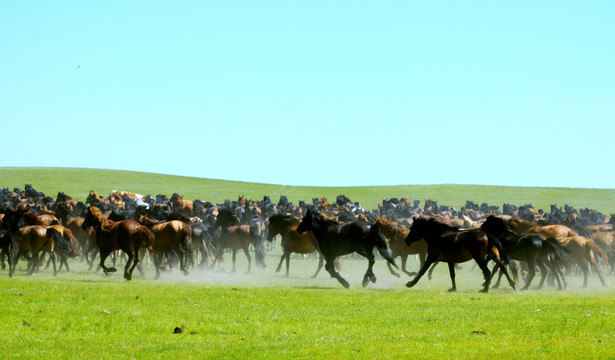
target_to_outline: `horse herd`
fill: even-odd
[[[504,203],[503,212],[497,207],[469,202],[459,210],[426,199],[423,208],[408,199],[386,199],[373,210],[366,210],[341,194],[333,204],[322,198],[294,205],[284,196],[275,204],[266,196],[260,201],[250,201],[241,196],[236,200],[217,204],[196,200],[184,200],[177,192],[170,198],[160,194],[154,198],[126,192],[112,191],[107,197],[91,191],[85,203],[59,192],[55,200],[26,184],[25,191],[0,189],[0,238],[2,269],[8,261],[8,275],[13,276],[20,257],[27,259],[27,274],[38,272],[48,255],[47,267],[51,262],[54,275],[64,267],[70,272],[69,259],[82,258],[94,271],[95,259],[99,255],[98,267],[106,274],[117,271],[115,267],[106,265],[110,256],[115,266],[120,253],[125,254],[124,278],[130,281],[136,268],[143,274],[140,262],[146,255],[153,261],[157,279],[164,270],[175,266],[187,276],[191,268],[217,269],[226,251],[232,252],[232,271],[236,271],[236,252],[242,250],[248,261],[247,272],[251,271],[253,256],[257,266],[265,267],[267,241],[271,244],[279,236],[282,253],[276,272],[286,263],[285,275],[289,276],[291,254],[317,254],[319,261],[313,277],[317,276],[322,267],[344,287],[349,288],[349,282],[338,273],[340,257],[355,253],[367,259],[369,263],[362,282],[363,287],[377,280],[372,268],[378,255],[385,260],[392,275],[400,277],[397,269],[414,278],[405,285],[412,288],[427,272],[430,278],[435,264],[447,262],[452,284],[450,291],[456,291],[455,265],[473,259],[484,275],[481,292],[488,292],[493,277],[499,274],[495,288],[503,275],[513,289],[518,290],[520,268],[525,275],[523,289],[528,289],[538,269],[540,273],[539,289],[550,276],[559,289],[567,289],[567,277],[573,270],[583,273],[583,286],[587,286],[589,274],[595,273],[603,286],[608,285],[602,273],[602,266],[609,266],[612,275],[615,271],[615,243],[613,237],[614,216],[605,216],[594,210],[552,206],[550,212],[536,211],[528,204],[518,207]],[[417,255],[420,262],[418,272],[408,271],[409,255]],[[490,260],[495,264],[492,269],[487,268]],[[394,261],[401,258],[401,269]]]

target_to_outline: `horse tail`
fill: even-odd
[[[379,253],[386,261],[397,268],[398,268],[394,260],[391,255],[387,240],[383,233],[378,224],[373,224],[370,229],[370,235],[374,240]]]
[[[604,263],[608,263],[608,257],[605,251],[596,244],[593,240],[589,239],[588,240],[587,242],[590,250],[598,254]]]
[[[51,227],[47,229],[46,234],[49,237],[53,240],[55,246],[67,256],[72,257],[79,257],[80,253],[76,248],[73,243],[69,240],[65,239],[59,231]]]
[[[547,251],[548,255],[548,259],[552,261],[556,266],[560,267],[564,267],[567,265],[569,257],[569,251],[554,237],[547,237],[543,242],[543,246]]]
[[[192,229],[188,224],[184,224],[183,228],[182,229],[183,236],[182,237],[182,245],[185,251],[187,251],[189,256],[191,257],[192,255],[193,250],[192,233]]]

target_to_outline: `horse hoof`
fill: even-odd
[[[116,272],[117,270],[116,268],[112,267],[113,268],[109,268],[104,272]]]
[[[449,292],[456,292],[456,288],[452,288],[447,291]]]
[[[189,273],[187,270],[183,270],[183,274],[186,276],[190,274]]]
[[[415,284],[414,282],[410,281],[407,283],[406,282],[406,287],[409,287],[410,288],[414,286]]]
[[[342,284],[344,288],[349,289],[350,287],[349,283],[345,281],[341,282],[341,284]]]
[[[481,293],[488,293],[488,289],[482,289],[478,291]]]
[[[125,279],[130,281],[132,278],[130,274],[124,274],[124,277]]]

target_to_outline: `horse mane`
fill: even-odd
[[[101,229],[105,229],[109,227],[115,223],[113,220],[110,220],[104,217],[101,211],[98,207],[94,206],[89,207],[89,211],[92,215],[92,216],[96,218],[100,224]]]

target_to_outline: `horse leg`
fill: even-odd
[[[548,264],[549,267],[553,273],[558,283],[558,290],[567,290],[568,288],[568,284],[565,278],[564,272],[561,269],[561,268],[551,261],[549,261]],[[561,278],[561,283],[560,281]]]
[[[408,287],[412,287],[416,285],[420,279],[427,271],[432,264],[436,261],[437,257],[438,256],[428,256],[423,264],[418,273],[413,280],[409,281],[406,285]]]
[[[246,256],[248,260],[248,269],[246,273],[250,273],[251,269],[251,256],[249,252],[249,245],[243,248],[244,253]]]
[[[132,277],[134,270],[137,266],[139,263],[141,258],[139,250],[139,245],[135,245],[134,247],[135,249],[132,260],[132,265],[129,271],[129,273],[130,279],[126,279],[128,280],[132,279]],[[127,264],[127,266],[129,262],[128,260]],[[130,256],[129,259],[130,261]]]
[[[112,251],[110,250],[102,250],[101,248],[100,253],[100,261],[99,265],[101,269],[102,268],[105,275],[108,275],[108,273],[115,272],[117,271],[115,267],[111,267],[109,268],[105,266],[104,262],[106,258],[110,255]]]
[[[455,292],[457,289],[456,290],[455,273],[455,263],[451,262],[448,263],[448,264],[450,279],[451,277],[452,287],[447,291],[451,292]]]
[[[286,256],[286,250],[284,250],[284,252],[280,259],[280,261],[277,267],[275,273],[276,271],[276,273],[281,271],[281,268],[284,260]]]
[[[527,262],[528,268],[528,272],[526,280],[526,283],[522,290],[528,290],[529,287],[535,275],[535,264],[533,259],[528,259]],[[546,273],[543,275],[546,276]]]
[[[51,252],[49,254],[51,262],[52,262],[53,266],[53,267],[54,273],[53,271],[53,276],[55,276],[57,275],[56,264],[56,257],[55,253]]]
[[[480,290],[480,292],[486,293],[488,292],[491,278],[491,273],[488,268],[487,263],[482,257],[479,256],[474,258],[474,259],[476,263],[482,271],[483,272],[484,280],[485,278],[483,289]],[[505,267],[504,266],[500,261],[499,263],[495,263],[500,267],[500,274],[506,271]]]
[[[364,256],[368,259],[368,268],[364,276],[364,278],[362,282],[362,286],[365,287],[369,284],[369,280],[375,283],[376,279],[374,274],[373,273],[373,266],[375,262],[373,255],[370,254],[372,253],[366,253],[364,254],[360,254]]]
[[[156,280],[159,279],[160,275],[160,271],[162,260],[162,254],[154,254],[153,257],[154,265],[156,272],[155,278]]]
[[[315,274],[310,278],[316,278],[319,272],[323,266],[324,258],[323,254],[319,252],[319,262],[318,267]]]
[[[189,260],[188,257],[188,251],[185,250],[181,248],[181,245],[180,247],[177,251],[179,256],[180,265],[180,269],[186,277],[189,273],[187,269],[187,264]]]
[[[30,270],[28,273],[28,275],[34,275],[36,268],[37,270],[39,260],[39,256],[38,252],[33,252],[32,257],[29,262],[31,264],[30,269]]]
[[[432,275],[434,270],[438,263],[438,261],[435,261],[429,270],[428,275],[428,280],[431,280],[432,279]]]
[[[500,274],[498,278],[498,286],[500,281],[502,274],[505,275],[510,285],[515,291],[519,290],[517,283],[513,279],[507,271],[506,266],[499,253],[496,249],[492,249],[491,252],[490,257],[496,264],[500,269]],[[482,271],[483,268],[479,262],[477,262]],[[488,261],[485,261],[484,264],[486,269]],[[491,280],[492,276],[489,276],[489,283]],[[510,264],[510,260],[506,261]],[[495,266],[494,269],[495,271]]]
[[[401,275],[393,270],[393,266],[389,263],[387,261],[387,266],[392,275],[399,278],[400,276]]]
[[[589,263],[589,266],[595,270],[598,275],[600,280],[603,287],[607,287],[607,285],[606,281],[603,276],[601,269],[596,262],[592,253],[590,251],[586,256],[587,259]]]
[[[329,257],[325,257],[325,269],[333,278],[337,279],[340,284],[342,284],[344,288],[348,289],[349,288],[349,284],[335,269],[334,263],[335,257],[333,257],[327,256]]]
[[[401,255],[401,259],[402,271],[408,275],[408,276],[412,276],[416,275],[416,272],[409,272],[407,269],[407,263],[408,255]]]

